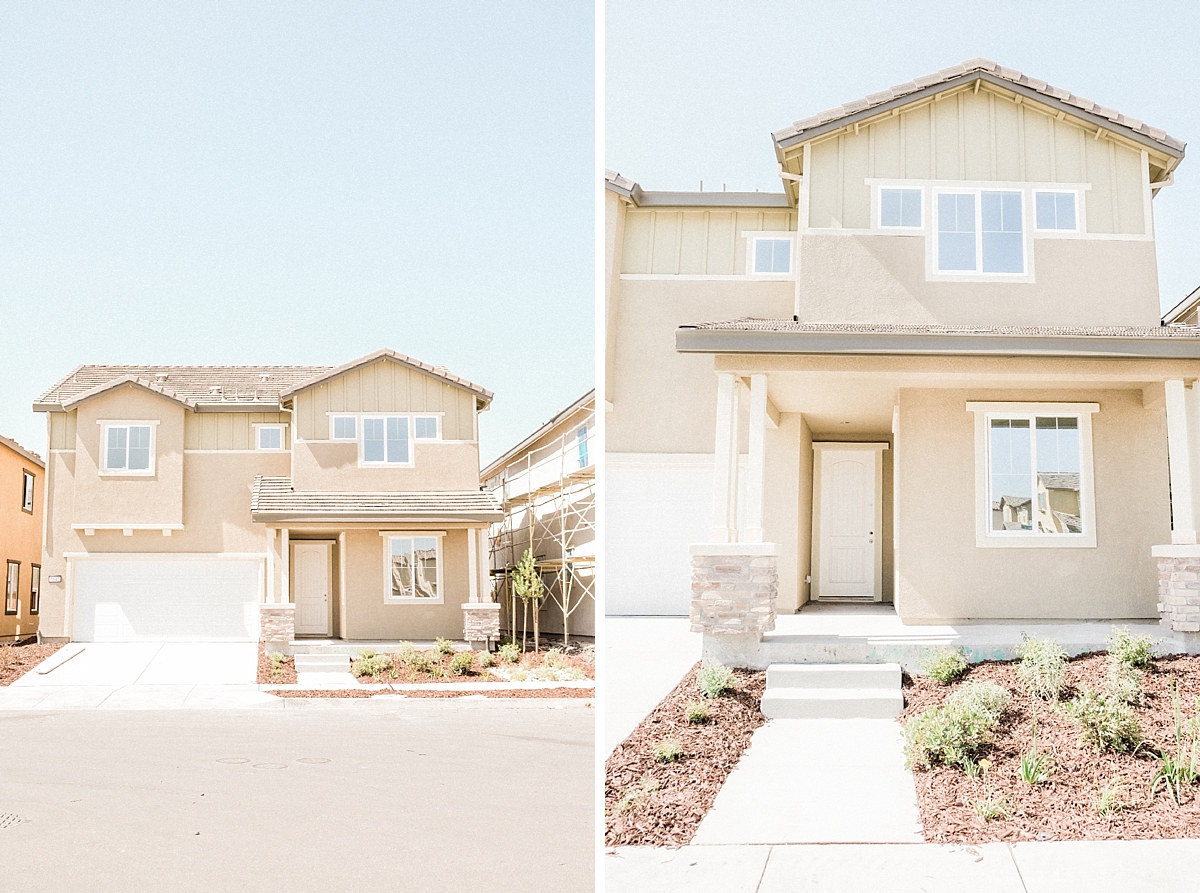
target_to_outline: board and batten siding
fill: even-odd
[[[1017,95],[986,88],[947,93],[835,135],[812,141],[804,177],[808,192],[808,226],[815,228],[869,229],[871,225],[871,191],[868,178],[889,179],[991,181],[1038,183],[1090,184],[1084,201],[1087,233],[1145,234],[1144,204],[1145,172],[1140,150],[1096,132],[1029,101],[1017,102]]]
[[[687,210],[677,209],[630,209],[626,213],[621,272],[628,274],[689,275],[736,275],[745,273],[747,242],[742,233],[794,231],[797,226],[797,214],[790,210],[722,209]]]
[[[184,449],[189,450],[256,450],[255,425],[290,424],[290,413],[213,412],[201,413],[185,413]],[[283,449],[290,448],[285,427]]]
[[[295,421],[299,439],[309,441],[329,440],[330,432],[329,413],[442,413],[442,440],[474,441],[475,396],[470,392],[418,370],[387,360],[381,361],[343,374],[325,383],[296,395],[294,402]]]
[[[74,450],[76,446],[77,409],[66,412],[49,412],[49,450]]]

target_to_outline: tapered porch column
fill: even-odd
[[[741,540],[745,542],[758,543],[763,541],[763,511],[765,468],[765,434],[768,416],[767,375],[754,373],[751,377],[749,417],[748,459],[743,520],[744,527]]]
[[[713,487],[714,501],[713,525],[710,537],[711,542],[737,542],[737,512],[738,420],[739,382],[733,373],[719,373],[718,378]]]
[[[1192,473],[1192,461],[1189,437],[1190,422],[1187,410],[1187,396],[1183,380],[1167,380],[1165,386],[1172,523],[1172,544],[1189,545],[1197,543],[1197,536]]]

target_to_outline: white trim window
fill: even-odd
[[[336,441],[357,441],[357,415],[331,415],[330,420],[330,439]]]
[[[34,497],[35,477],[33,473],[27,470],[23,470],[22,511],[32,513],[34,509]]]
[[[439,415],[417,415],[413,417],[414,439],[419,440],[441,440],[441,419]]]
[[[923,230],[923,190],[919,188],[906,188],[880,187],[879,192],[879,228],[890,230],[898,229],[919,231]]]
[[[1035,228],[1037,232],[1056,232],[1075,233],[1079,232],[1078,221],[1078,197],[1075,191],[1034,190]]]
[[[41,568],[40,564],[31,564],[31,575],[29,609],[30,616],[39,614],[40,608],[40,590]]]
[[[19,562],[12,560],[7,560],[7,567],[4,615],[19,615]]]
[[[412,464],[410,420],[408,415],[375,415],[362,417],[362,436],[360,444],[360,463],[365,466],[408,466]]]
[[[106,474],[127,475],[152,475],[154,471],[154,439],[155,424],[150,422],[126,422],[122,423],[102,423],[102,472]]]
[[[749,237],[750,243],[747,255],[747,271],[749,275],[762,276],[790,276],[792,272],[793,238],[792,234],[775,233],[750,233]]]
[[[284,451],[285,445],[284,424],[260,424],[254,426],[256,430],[256,449],[262,451]]]
[[[426,532],[384,535],[385,551],[385,561],[384,602],[390,604],[440,604],[444,603],[441,547],[442,533]]]
[[[967,404],[977,417],[977,494],[980,502],[977,541],[978,545],[1039,546],[1096,546],[1092,465],[1091,418],[1097,404]]]
[[[1024,201],[1022,190],[997,190],[983,189],[965,190],[937,189],[935,193],[935,228],[933,270],[938,275],[964,276],[1003,280],[1026,275],[1028,271]]]

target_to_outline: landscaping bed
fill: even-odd
[[[1170,686],[1177,683],[1185,741],[1200,741],[1200,719],[1189,734],[1186,722],[1197,717],[1200,692],[1200,657],[1174,656],[1157,658],[1142,670],[1141,695],[1128,703],[1145,742],[1125,752],[1080,744],[1081,727],[1066,706],[1085,689],[1108,691],[1109,655],[1100,652],[1068,660],[1057,701],[1037,699],[1024,692],[1018,678],[1018,661],[973,664],[962,679],[947,687],[928,677],[904,677],[905,708],[899,720],[906,724],[927,708],[942,705],[952,693],[971,683],[988,682],[1000,685],[1011,694],[992,737],[975,752],[967,768],[980,767],[976,778],[959,766],[933,762],[930,769],[914,768],[918,802],[926,840],[941,843],[981,843],[990,841],[1200,838],[1200,785],[1188,782],[1180,786],[1180,804],[1161,787],[1151,796],[1152,782],[1161,765],[1160,752],[1176,753],[1175,713]],[[1020,777],[1021,759],[1031,751],[1035,718],[1037,753],[1045,754],[1051,771],[1042,783],[1031,784]],[[984,818],[989,803],[1002,807],[991,818]]]
[[[297,684],[297,677],[293,658],[279,655],[274,659],[260,650],[258,655],[257,678],[257,684]]]
[[[32,639],[24,642],[0,645],[0,686],[7,686],[58,651],[65,643],[39,643]]]
[[[423,689],[402,691],[354,689],[312,690],[270,690],[266,693],[285,698],[367,698],[377,696],[402,696],[406,698],[440,698],[481,697],[502,699],[529,698],[559,699],[564,698],[591,699],[595,696],[594,688],[544,688],[540,689],[509,689],[485,691],[467,691],[450,689],[436,690]]]
[[[369,684],[388,683],[453,683],[492,681],[526,681],[561,682],[595,679],[594,647],[569,653],[557,648],[520,653],[519,649],[503,647],[496,653],[453,650],[449,642],[444,642],[440,650],[436,647],[422,651],[402,644],[394,653],[382,654],[366,651],[352,663],[352,671],[360,683]]]
[[[747,747],[754,731],[766,722],[758,707],[765,687],[765,671],[733,670],[733,689],[717,697],[705,697],[698,688],[699,663],[607,758],[605,777],[606,846],[642,845],[678,847],[689,843],[725,781]],[[688,705],[706,706],[709,718],[703,722],[688,722]],[[661,758],[667,753],[659,749],[665,741],[677,742],[680,755],[667,762]]]

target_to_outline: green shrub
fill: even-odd
[[[1022,634],[1022,642],[1014,649],[1020,660],[1016,670],[1018,680],[1023,690],[1032,696],[1051,701],[1057,700],[1064,684],[1067,664],[1067,654],[1060,644],[1051,639],[1039,639]]]
[[[441,637],[437,637],[435,641],[435,648],[438,653],[447,655],[455,653],[454,643],[450,640]]]
[[[709,707],[702,702],[688,702],[685,707],[685,715],[688,723],[693,724],[698,724],[707,722],[709,718]]]
[[[700,668],[697,672],[697,681],[701,692],[708,698],[717,698],[734,688],[735,676],[733,670],[718,663],[714,663]]]
[[[1066,711],[1080,727],[1079,745],[1090,747],[1096,751],[1111,750],[1118,752],[1131,752],[1143,741],[1139,722],[1133,711],[1127,704],[1105,693],[1084,686],[1078,696],[1065,704]]]
[[[564,653],[561,649],[551,648],[544,655],[544,662],[545,666],[557,669],[568,669],[569,663]]]
[[[1104,816],[1120,811],[1126,806],[1122,796],[1125,786],[1123,776],[1117,775],[1104,789],[1099,796],[1096,805],[1097,814]]]
[[[998,818],[1012,818],[1012,808],[1010,802],[1001,794],[988,791],[986,798],[971,800],[970,804],[975,812],[986,821]]]
[[[475,655],[473,651],[462,651],[454,654],[449,663],[449,669],[451,674],[456,676],[467,675],[473,671],[475,663]]]
[[[1110,655],[1105,684],[1105,692],[1113,698],[1124,703],[1139,704],[1143,702],[1143,694],[1142,687],[1144,679],[1143,671],[1114,658]]]
[[[435,652],[420,652],[414,648],[411,653],[406,662],[411,671],[416,674],[430,674],[435,663],[440,668],[440,656]],[[431,661],[429,655],[434,654],[434,658]]]
[[[487,651],[481,651],[478,656],[478,663],[479,667],[484,669],[492,667],[494,664],[494,659],[491,653]]]
[[[445,671],[441,659],[441,654],[436,648],[425,651],[422,655],[427,665],[425,672],[436,678],[441,678],[445,676]]]
[[[1160,787],[1165,787],[1169,797],[1178,805],[1182,803],[1182,790],[1200,780],[1200,702],[1197,703],[1197,715],[1185,722],[1182,717],[1181,700],[1176,680],[1172,678],[1170,684],[1174,722],[1175,747],[1173,751],[1161,748],[1157,757],[1159,766],[1151,782],[1150,799],[1154,797]]]
[[[909,721],[905,728],[905,753],[907,766],[930,767],[934,761],[962,768],[974,763],[974,757],[981,746],[990,740],[1007,705],[1009,694],[1003,687],[991,682],[969,682],[951,694],[941,706],[929,708]]]
[[[501,660],[507,663],[516,663],[521,657],[521,649],[519,645],[513,642],[507,642],[500,646],[498,650],[498,655]]]
[[[1157,641],[1148,635],[1132,636],[1127,627],[1117,627],[1113,626],[1111,635],[1106,638],[1110,658],[1130,668],[1143,669],[1151,665],[1161,640]]]
[[[398,662],[411,666],[413,660],[419,653],[413,644],[407,641],[400,641],[396,650],[396,658]]]
[[[669,738],[658,743],[655,748],[655,758],[657,762],[664,763],[674,762],[682,759],[685,754],[682,744],[677,739]]]
[[[391,669],[392,665],[390,658],[385,655],[379,655],[372,651],[368,650],[362,652],[359,658],[351,663],[351,671],[357,678],[368,677],[376,677]]]
[[[963,650],[959,648],[942,647],[935,649],[930,649],[923,654],[923,667],[928,674],[943,685],[949,685],[963,675],[968,667]]]
[[[624,813],[638,810],[647,798],[659,789],[659,782],[655,779],[646,776],[638,785],[629,787],[615,806],[616,813]]]

